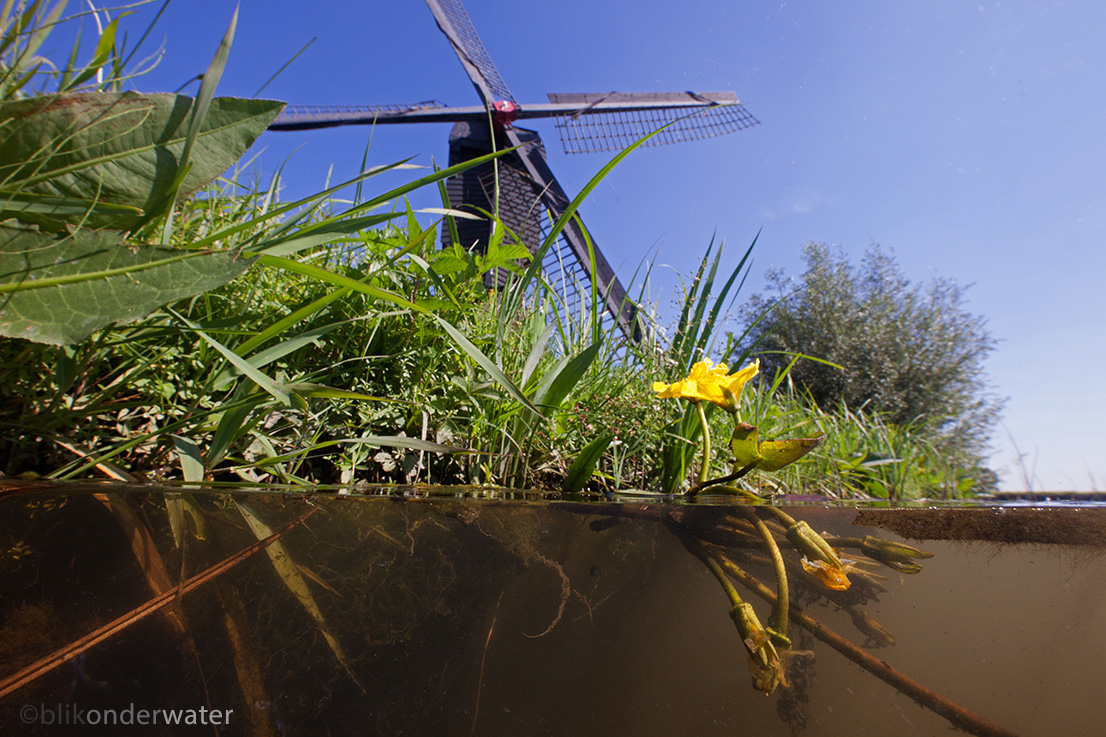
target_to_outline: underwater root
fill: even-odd
[[[801,610],[793,606],[789,613],[792,621],[858,665],[908,696],[921,706],[941,716],[957,727],[980,737],[1017,737],[1014,733],[997,726],[980,716],[964,708],[893,668],[885,661],[875,658]],[[718,556],[722,567],[741,584],[770,604],[775,605],[777,596],[768,587],[723,556]]]
[[[317,509],[311,509],[307,513],[286,525],[269,536],[254,543],[169,590],[149,600],[138,607],[18,672],[0,682],[0,698],[7,696],[61,666],[73,660],[94,646],[124,631],[132,625],[174,603],[182,596],[215,579],[267,547],[289,530],[305,521]]]

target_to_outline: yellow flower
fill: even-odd
[[[852,561],[842,560],[840,565],[836,566],[818,559],[810,560],[804,556],[801,560],[803,569],[817,578],[829,589],[837,591],[843,591],[848,589],[851,583],[847,577],[848,573],[852,571]]]
[[[759,359],[732,375],[727,375],[727,366],[723,363],[712,367],[711,359],[706,359],[693,365],[687,378],[669,385],[661,382],[654,382],[653,387],[659,398],[682,398],[694,402],[705,400],[713,403],[731,412],[735,412],[737,398],[745,384],[759,373]]]

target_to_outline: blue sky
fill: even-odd
[[[1037,489],[1106,489],[1101,418],[1106,411],[1106,390],[1099,379],[1106,346],[1097,304],[1106,267],[1106,44],[1106,5],[1089,2],[780,3],[774,2],[656,1],[507,3],[467,0],[468,12],[507,84],[520,102],[544,102],[546,92],[734,90],[763,125],[719,139],[636,151],[593,194],[581,211],[598,244],[625,280],[645,258],[656,258],[652,292],[663,308],[678,295],[679,276],[691,273],[714,234],[726,240],[731,267],[761,228],[748,295],[761,289],[766,267],[802,273],[801,248],[811,240],[838,246],[856,260],[872,242],[893,250],[906,275],[916,282],[943,275],[969,286],[967,308],[986,317],[999,346],[986,365],[994,394],[1010,397],[990,461],[1008,489],[1025,486],[1014,442]],[[294,2],[243,0],[236,40],[219,94],[252,96],[276,70],[313,38],[318,38],[262,95],[302,104],[402,103],[433,99],[452,105],[479,104],[475,92],[422,0]],[[258,146],[264,173],[284,164],[288,196],[320,190],[332,166],[334,180],[356,175],[368,137],[367,127],[326,131],[264,134]],[[171,91],[205,69],[231,17],[233,2],[175,0],[153,34],[167,49],[160,67],[133,85],[144,91]],[[449,125],[383,126],[373,133],[369,163],[446,161]],[[531,125],[545,137],[552,169],[571,196],[607,162],[609,155],[564,155],[551,122]],[[134,34],[153,13],[147,7],[125,23]]]

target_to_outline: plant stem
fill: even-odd
[[[750,520],[766,543],[772,561],[777,582],[777,597],[774,603],[770,617],[769,624],[773,631],[784,638],[787,637],[789,610],[789,590],[787,574],[784,560],[774,537],[763,520],[751,508],[740,508],[741,513]]]
[[[894,669],[885,661],[876,658],[862,650],[803,611],[792,608],[790,612],[791,620],[858,665],[908,696],[921,706],[934,712],[965,731],[983,737],[1016,737],[1012,732],[999,727]],[[766,601],[774,604],[775,594],[756,578],[750,575],[724,556],[720,556],[720,563],[724,569],[744,586]]]
[[[702,463],[699,474],[697,487],[701,487],[707,482],[709,470],[711,454],[711,442],[709,426],[703,405],[701,401],[695,402],[702,429],[703,447],[703,456]]]
[[[693,496],[706,488],[727,483],[741,478],[754,469],[759,462],[759,460],[748,465],[733,473],[705,481],[701,481],[688,490],[685,494]],[[738,489],[734,492],[743,495],[747,495],[756,499],[760,499],[755,494]]]

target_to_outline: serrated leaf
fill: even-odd
[[[231,252],[183,249],[160,246],[135,246],[127,244],[123,232],[80,230],[63,238],[31,229],[0,226],[0,335],[59,345],[77,343],[109,323],[143,317],[165,303],[215,288],[242,273],[252,262]]]
[[[80,199],[138,208],[150,219],[169,203],[185,147],[193,100],[183,95],[123,93],[68,93],[0,103],[0,183],[6,191],[73,199]],[[284,102],[216,97],[203,120],[179,194],[182,198],[194,193],[236,162],[283,108]],[[83,222],[86,227],[131,230],[145,218],[95,210]],[[3,210],[0,217],[16,217],[55,230],[66,224],[82,222],[82,217]]]

